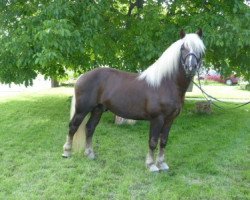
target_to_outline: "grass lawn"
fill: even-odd
[[[119,126],[113,124],[113,117],[111,113],[105,113],[95,133],[94,140],[94,147],[97,154],[97,160],[89,160],[80,154],[76,154],[70,159],[61,158],[62,148],[67,134],[70,102],[69,93],[63,93],[55,89],[43,94],[25,95],[0,100],[0,170],[0,199],[15,199],[19,200],[34,199],[73,199],[94,199],[98,200],[107,199],[121,200],[132,199],[136,200],[189,199],[250,199],[249,191],[250,185],[250,158],[249,154],[250,132],[250,105],[239,109],[226,112],[222,112],[215,109],[211,115],[201,115],[194,112],[194,102],[187,101],[181,114],[175,122],[172,128],[167,149],[167,162],[171,169],[164,173],[150,173],[145,167],[145,157],[147,152],[148,130],[148,124],[142,121],[132,126],[127,125]]]

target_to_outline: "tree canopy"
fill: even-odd
[[[0,81],[4,83],[19,83],[32,84],[32,80],[39,73],[51,78],[59,78],[67,75],[67,69],[80,73],[102,65],[107,65],[127,71],[139,71],[144,69],[154,62],[168,46],[179,38],[178,32],[182,28],[188,32],[194,32],[200,27],[205,32],[204,41],[207,49],[205,59],[206,64],[212,64],[225,74],[229,74],[233,71],[250,81],[250,7],[244,4],[243,0],[164,0],[132,0],[128,1],[122,0],[84,0],[80,1],[70,0],[56,0],[52,1],[38,0],[21,1],[17,0],[6,0],[0,2]]]

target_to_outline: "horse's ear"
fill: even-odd
[[[181,39],[185,37],[185,35],[186,35],[184,30],[182,29],[181,28],[180,35]]]
[[[203,36],[203,33],[201,28],[200,27],[196,33],[200,38]]]

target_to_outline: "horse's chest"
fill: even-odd
[[[163,114],[164,114],[166,118],[174,118],[178,116],[182,108],[182,104],[180,103],[173,102],[169,103],[165,103],[161,105],[161,110]]]
[[[147,102],[146,107],[147,113],[152,117],[162,116],[167,119],[172,119],[178,116],[181,110],[182,106],[182,104],[181,103],[177,103],[178,101],[169,100],[163,99],[159,99],[156,101],[151,101]]]

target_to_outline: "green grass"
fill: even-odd
[[[140,122],[133,126],[126,125],[118,126],[113,124],[113,116],[109,113],[105,113],[94,135],[94,148],[97,154],[97,160],[89,160],[82,155],[76,154],[70,159],[61,158],[62,149],[68,129],[69,108],[70,102],[68,94],[52,94],[53,90],[50,94],[25,95],[12,98],[5,101],[0,101],[0,122],[1,126],[0,135],[0,199],[16,199],[20,200],[27,199],[94,199],[98,200],[105,199],[123,200],[128,199],[140,200],[151,199],[157,200],[172,199],[249,199],[250,173],[249,169],[250,163],[249,157],[250,125],[250,106],[228,112],[222,112],[215,109],[211,115],[200,115],[193,112],[194,102],[190,101],[186,102],[184,109],[173,125],[167,148],[167,159],[170,169],[167,173],[151,173],[146,169],[144,164],[147,151],[148,131],[148,123]]]
[[[211,95],[216,98],[227,100],[241,101],[245,101],[246,102],[250,100],[250,91],[240,89],[240,86],[235,85],[233,86],[229,86],[220,84],[216,84],[212,85],[213,84],[206,85],[202,84],[204,85],[201,85],[202,89],[208,94]],[[186,97],[197,98],[204,98],[202,93],[194,84],[192,92],[188,92],[186,93]]]

